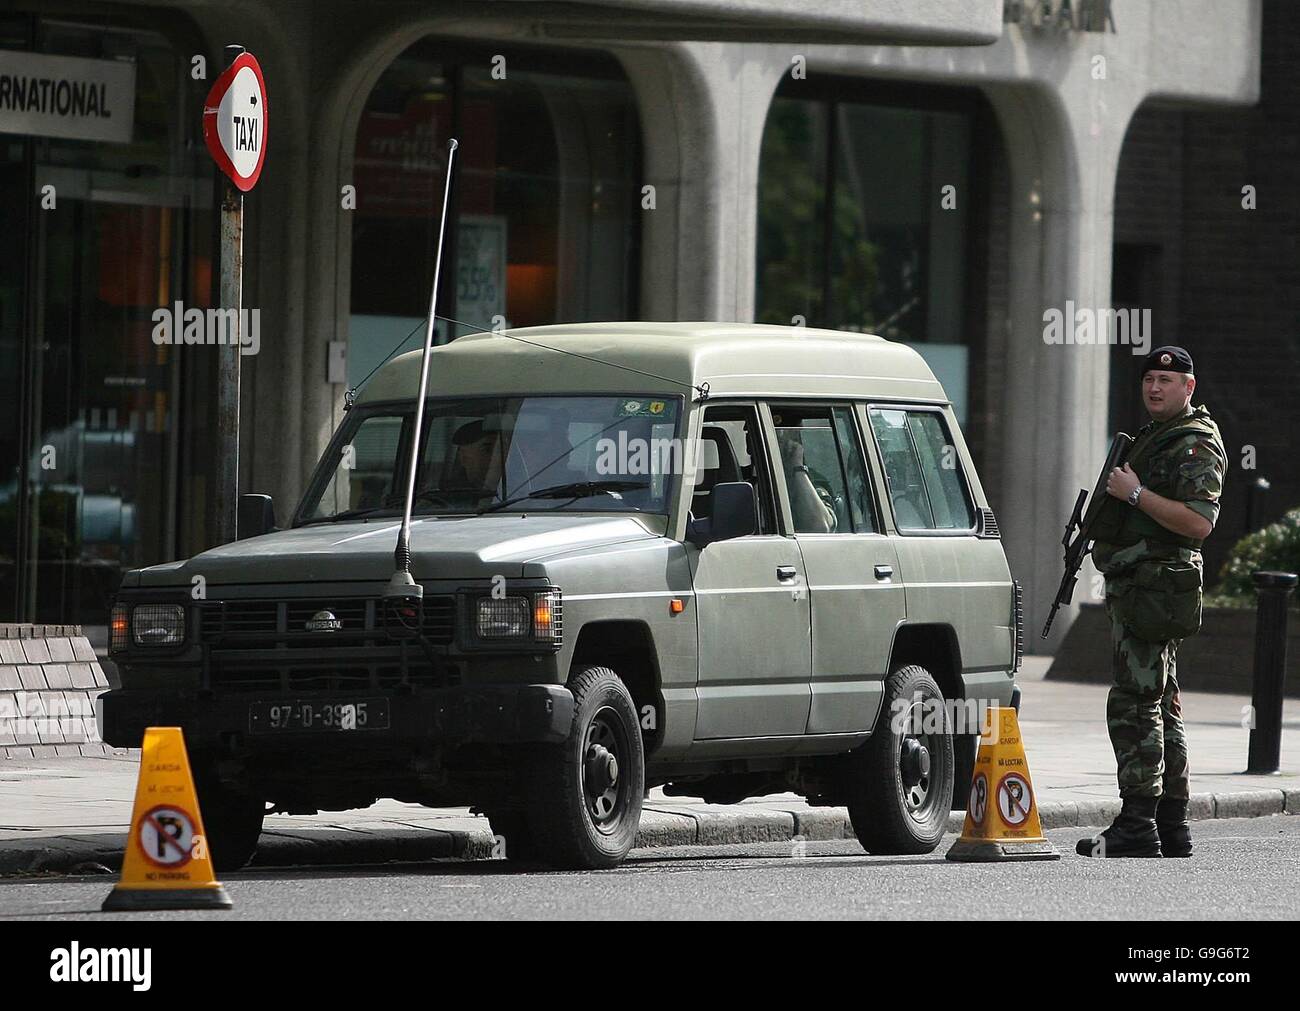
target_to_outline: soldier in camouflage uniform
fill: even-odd
[[[1094,525],[1093,559],[1106,581],[1106,604],[1114,641],[1114,682],[1107,704],[1108,729],[1116,756],[1123,809],[1113,825],[1097,837],[1079,841],[1077,853],[1094,856],[1191,856],[1191,837],[1187,817],[1189,769],[1175,659],[1179,643],[1200,627],[1202,582],[1201,545],[1217,518],[1227,459],[1218,428],[1205,407],[1190,405],[1195,386],[1191,356],[1183,349],[1170,346],[1155,349],[1144,360],[1142,378],[1144,403],[1153,419],[1138,434],[1125,465],[1110,472],[1107,489],[1111,498]]]

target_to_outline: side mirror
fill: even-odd
[[[270,532],[276,529],[273,501],[271,496],[263,494],[245,494],[240,496],[237,509],[237,539],[241,540]]]
[[[746,482],[727,482],[716,485],[710,493],[710,518],[692,521],[687,530],[688,539],[700,547],[712,542],[750,535],[756,532],[758,524],[756,495],[753,486]]]

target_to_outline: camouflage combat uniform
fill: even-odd
[[[1099,518],[1092,558],[1106,580],[1106,609],[1112,625],[1114,682],[1107,704],[1108,728],[1117,761],[1121,797],[1160,797],[1183,801],[1189,797],[1189,770],[1175,658],[1180,641],[1200,628],[1202,581],[1201,541],[1170,532],[1137,508],[1111,498],[1103,518]],[[1227,458],[1217,426],[1203,405],[1165,422],[1152,422],[1139,431],[1128,461],[1146,489],[1167,498],[1180,501],[1213,524],[1217,519]]]

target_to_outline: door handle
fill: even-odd
[[[891,565],[885,564],[878,564],[874,566],[874,574],[877,580],[891,579],[893,575],[893,569]]]
[[[794,566],[782,565],[776,567],[776,573],[778,581],[783,583],[796,581],[797,577],[797,570]]]

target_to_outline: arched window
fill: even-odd
[[[773,101],[765,127],[760,160],[756,284],[756,320],[787,325],[801,315],[806,325],[875,333],[914,345],[940,376],[962,422],[966,421],[971,347],[979,344],[984,327],[979,290],[984,257],[980,215],[984,214],[985,105],[978,93],[850,78],[824,78],[819,81],[784,81]]]
[[[462,41],[429,38],[408,49],[385,70],[368,99],[357,131],[354,175],[357,203],[353,225],[349,382],[360,380],[427,312],[444,178],[447,138],[460,139],[439,302],[440,314],[463,321],[468,326],[439,326],[440,339],[493,326],[499,317],[509,326],[636,318],[640,211],[640,129],[632,92],[616,59],[599,53],[474,46]]]

